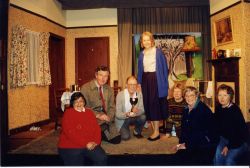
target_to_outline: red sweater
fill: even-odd
[[[101,140],[101,130],[93,113],[91,110],[86,108],[84,112],[79,112],[73,109],[74,108],[68,108],[64,113],[64,115],[62,121],[62,130],[59,139],[58,147],[61,148],[86,148],[86,145],[90,142],[95,142],[96,144],[100,144]]]

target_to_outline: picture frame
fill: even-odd
[[[226,16],[228,17],[225,17],[216,21],[215,20],[214,26],[215,38],[216,46],[221,45],[222,45],[233,42],[233,38],[232,21],[231,16]]]

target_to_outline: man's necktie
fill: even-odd
[[[105,102],[102,91],[101,87],[99,87],[99,92],[102,102],[103,112],[106,113],[106,109]]]

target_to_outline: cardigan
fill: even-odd
[[[99,145],[101,141],[101,130],[91,109],[85,108],[85,112],[79,112],[77,111],[73,108],[67,108],[63,116],[62,123],[62,130],[59,139],[58,147],[61,148],[86,148],[86,145],[90,142],[94,142]]]
[[[129,112],[125,110],[125,95],[124,90],[120,92],[119,92],[116,98],[116,106],[115,123],[118,130],[120,130],[120,129],[122,126],[126,118],[125,112]],[[137,92],[138,102],[135,107],[136,107],[139,109],[139,113],[138,111],[137,116],[143,115],[144,114],[144,110],[142,94],[140,91],[138,94]]]
[[[216,122],[218,130],[219,135],[222,136],[229,141],[229,144],[227,145],[228,149],[241,147],[240,146],[245,142],[247,142],[248,138],[248,130],[243,116],[240,109],[237,105],[233,104],[229,107],[222,108],[221,105],[217,106],[215,109],[215,114]]]
[[[161,49],[156,48],[156,75],[157,79],[158,93],[160,98],[168,96],[168,69],[166,59]],[[141,51],[138,60],[138,83],[142,84],[142,77],[144,70],[143,64],[143,60],[144,56],[143,51]]]

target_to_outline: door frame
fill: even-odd
[[[63,85],[64,89],[66,86],[66,70],[65,66],[66,68],[65,63],[65,37],[60,36],[56,34],[50,32],[50,37],[52,37],[61,41],[59,42],[62,42],[60,48],[61,46],[61,50],[63,59],[64,72],[62,73],[64,73],[64,77],[63,81],[60,82],[64,84]],[[51,108],[52,104],[50,104],[50,102],[55,102],[53,97],[53,100],[50,100],[51,96],[55,94],[53,93],[55,92],[51,93],[53,89],[54,91],[55,87],[53,84],[53,81],[51,81],[52,83],[49,88],[49,116],[51,121],[55,120],[55,113],[54,115],[53,111],[50,110]],[[53,104],[53,106],[55,106],[55,104]],[[49,57],[50,59],[50,56]]]

